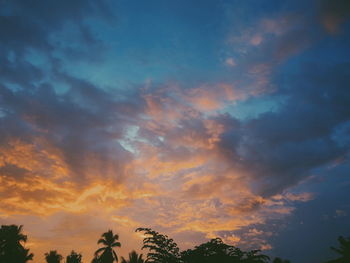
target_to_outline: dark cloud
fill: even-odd
[[[109,20],[113,18],[113,14],[109,6],[106,1],[101,1],[97,2],[91,1],[60,1],[51,2],[40,0],[33,0],[29,1],[0,1],[0,30],[2,37],[1,46],[3,50],[14,50],[21,53],[30,47],[48,51],[54,47],[54,43],[50,43],[49,37],[57,31],[61,30],[64,25],[71,24],[78,26],[82,38],[86,43],[93,42],[93,38],[87,24],[84,23],[87,18],[96,16],[100,18]]]
[[[347,141],[346,124],[350,119],[348,83],[350,76],[347,70],[349,63],[327,62],[312,62],[296,61],[301,57],[308,57],[307,53],[315,46],[319,45],[328,37],[319,21],[320,12],[324,23],[328,19],[333,30],[337,29],[348,19],[349,4],[345,1],[338,1],[319,1],[319,5],[298,3],[291,9],[287,8],[283,9],[283,15],[274,14],[258,19],[259,23],[253,28],[243,27],[235,32],[238,36],[232,37],[233,48],[240,55],[236,66],[232,69],[234,78],[239,79],[241,86],[259,86],[261,82],[266,91],[271,91],[270,97],[281,101],[277,110],[269,111],[249,120],[242,120],[239,129],[225,130],[221,137],[220,148],[231,163],[233,167],[247,171],[256,180],[253,186],[259,194],[267,197],[282,192],[291,186],[296,184],[311,174],[314,169],[347,155],[348,149],[345,144],[339,141]],[[325,53],[330,52],[331,47],[323,46],[323,51],[315,55],[322,57]],[[348,39],[344,34],[338,46],[346,45]],[[257,37],[257,41],[251,41]],[[294,56],[294,62],[290,63]]]
[[[44,74],[42,70],[28,62],[22,59],[15,59],[15,61],[10,61],[5,55],[0,57],[1,64],[0,71],[1,76],[0,79],[4,83],[20,85],[21,87],[25,87],[30,88],[33,81],[37,81],[43,78]]]
[[[0,167],[0,176],[14,177],[14,178],[18,179],[22,179],[28,172],[29,171],[25,169],[12,164],[6,164]]]
[[[95,50],[97,49],[101,50],[103,45],[91,28],[88,19],[97,18],[108,23],[114,23],[114,15],[107,1],[100,1],[96,3],[92,1],[58,1],[53,2],[38,0],[30,1],[0,1],[0,33],[1,37],[0,46],[0,80],[2,85],[9,86],[16,89],[33,89],[36,84],[50,77],[52,69],[63,63],[61,59],[65,56],[72,59],[80,58],[89,59],[95,59],[102,53]],[[47,61],[45,67],[34,65],[33,60],[43,58]],[[74,33],[67,33],[70,31]]]
[[[122,138],[127,125],[133,122],[142,105],[132,97],[125,99],[114,97],[108,92],[95,86],[87,81],[74,77],[62,69],[63,59],[53,53],[62,50],[72,57],[81,55],[81,50],[90,50],[84,56],[89,57],[91,50],[98,41],[88,24],[89,19],[98,18],[102,21],[112,22],[115,17],[107,1],[58,1],[51,2],[38,0],[30,1],[0,1],[0,32],[2,39],[0,46],[1,53],[0,82],[0,99],[2,115],[0,119],[1,142],[4,147],[10,138],[17,138],[28,143],[33,143],[36,138],[41,138],[49,145],[61,151],[65,163],[69,165],[71,172],[81,178],[85,177],[86,172],[89,168],[101,171],[105,170],[105,177],[113,171],[118,174],[118,179],[122,178],[123,166],[130,157],[129,153],[116,141]],[[34,56],[43,56],[47,61],[46,67],[34,65],[28,57],[31,50],[35,50]],[[68,39],[64,32],[69,28],[73,28],[77,34],[74,39]],[[66,92],[57,92],[57,84],[66,85]],[[79,45],[66,47],[66,43],[78,41]]]
[[[24,140],[31,141],[38,137],[44,138],[48,142],[62,151],[65,161],[77,175],[84,176],[84,170],[89,166],[89,155],[101,166],[99,170],[108,170],[109,165],[113,165],[117,173],[122,171],[121,167],[130,156],[120,145],[116,140],[122,138],[125,131],[125,126],[132,123],[131,119],[137,115],[137,108],[135,109],[125,101],[114,100],[109,94],[83,81],[75,80],[68,92],[62,95],[57,95],[52,87],[48,83],[35,88],[16,91],[4,88],[0,91],[0,97],[6,114],[0,119],[1,125],[2,142],[13,135]]]
[[[279,111],[261,114],[257,118],[244,121],[240,130],[228,131],[222,136],[221,148],[226,152],[231,152],[231,161],[244,167],[262,184],[259,192],[265,196],[270,196],[280,192],[310,175],[313,169],[345,156],[349,150],[346,146],[338,143],[334,136],[337,129],[345,124],[350,119],[350,98],[347,85],[350,79],[350,75],[347,71],[348,63],[331,67],[322,67],[316,66],[307,68],[299,75],[290,77],[288,88],[282,88],[274,95],[282,95],[288,98]],[[237,147],[237,137],[241,139]]]
[[[318,171],[319,179],[309,183],[308,188],[312,191],[317,191],[317,198],[311,201],[304,203],[298,207],[288,221],[277,235],[271,240],[274,245],[273,255],[283,255],[292,261],[303,262],[322,262],[322,260],[336,258],[336,255],[328,248],[331,246],[336,246],[338,236],[350,232],[349,215],[350,207],[348,202],[350,195],[348,190],[349,184],[348,174],[349,168],[349,163],[344,163],[338,165],[332,169],[326,169],[322,171]],[[300,235],[306,232],[308,233],[304,238],[300,239]],[[294,250],[286,249],[294,244]],[[298,255],[306,255],[301,259]],[[342,216],[338,216],[339,212]]]
[[[328,32],[333,34],[335,33],[339,33],[341,25],[348,20],[349,20],[350,16],[350,5],[349,1],[345,0],[321,0],[320,2],[319,0],[320,8],[320,13],[321,21],[325,28]]]

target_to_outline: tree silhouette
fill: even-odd
[[[350,262],[350,237],[348,238],[344,238],[343,236],[339,236],[338,239],[339,244],[340,242],[340,248],[337,248],[331,247],[331,249],[341,255],[341,257],[337,259],[329,261],[327,262],[330,263],[346,263]]]
[[[128,260],[121,256],[121,263],[265,263],[270,262],[268,256],[261,254],[259,250],[243,251],[236,247],[224,243],[221,238],[216,238],[195,247],[181,252],[173,239],[149,228],[137,228],[135,232],[143,232],[144,236],[142,249],[148,249],[147,257],[144,261],[141,254],[131,250]],[[2,225],[0,228],[0,263],[26,263],[33,259],[33,254],[23,246],[27,240],[27,236],[22,233],[22,226],[12,225]],[[118,262],[118,258],[114,248],[121,247],[118,234],[113,234],[113,230],[109,230],[103,233],[97,243],[104,245],[95,252],[94,257],[91,263],[111,263]],[[350,263],[350,237],[346,238],[338,236],[339,248],[331,247],[332,250],[338,253],[340,257],[336,259],[325,262],[328,263]],[[46,263],[60,263],[64,257],[55,251],[51,251],[45,254]],[[70,254],[66,257],[66,263],[82,263],[82,255],[72,250]],[[271,263],[290,263],[290,261],[276,257]]]
[[[114,235],[112,230],[108,230],[107,232],[103,233],[97,243],[100,244],[104,245],[104,247],[98,249],[95,253],[96,262],[107,263],[113,263],[114,261],[118,262],[118,258],[116,253],[113,248],[116,247],[121,247],[121,243],[117,241],[120,237],[116,234]]]
[[[30,254],[29,249],[22,248],[20,253],[18,257],[18,262],[16,259],[16,262],[21,263],[25,263],[29,261],[33,260],[33,255],[34,257],[33,253],[31,253]],[[9,262],[11,261],[6,261]]]
[[[282,260],[281,258],[277,257],[273,260],[273,263],[290,263],[290,261],[288,260]]]
[[[29,249],[23,248],[25,247],[21,244],[27,242],[27,236],[22,233],[22,226],[12,225],[2,225],[0,229],[0,263],[25,263],[33,259],[33,254],[29,253]]]
[[[66,261],[66,263],[81,263],[82,255],[77,253],[73,250],[72,252],[71,250],[71,254],[67,256]]]
[[[92,263],[100,263],[101,262],[97,256],[94,256],[94,257],[91,262]]]
[[[127,261],[126,259],[122,257],[121,259],[121,263],[144,263],[144,259],[141,257],[144,255],[140,254],[140,255],[136,253],[138,252],[133,251],[130,253],[129,254],[129,258]]]
[[[243,262],[252,263],[265,263],[269,261],[271,259],[267,256],[262,254],[258,254],[262,251],[258,250],[254,250],[246,252],[245,253],[245,257],[243,261]]]
[[[247,252],[242,252],[239,248],[229,245],[225,244],[220,238],[215,238],[206,243],[197,246],[193,249],[189,249],[181,253],[183,262],[188,263],[217,263],[215,262],[226,263],[240,262],[251,263],[264,263],[268,261],[269,257],[265,255],[257,254],[261,251],[255,250]]]
[[[51,250],[49,253],[45,253],[45,258],[47,263],[60,263],[63,258],[62,255],[58,254],[57,251],[55,251]]]
[[[175,263],[180,262],[180,256],[179,249],[177,245],[174,240],[165,235],[163,235],[149,228],[138,228],[135,232],[143,232],[146,236],[143,240],[143,245],[142,249],[148,249],[147,258],[145,261],[147,263],[159,263],[157,262]]]
[[[237,248],[228,245],[224,243],[219,237],[215,239],[211,239],[210,241],[197,246],[193,249],[189,249],[181,253],[182,260],[186,263],[206,263],[223,262],[221,263],[237,262],[244,256],[243,252]]]

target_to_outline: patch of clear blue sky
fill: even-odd
[[[90,60],[73,58],[57,49],[55,53],[56,57],[61,59],[64,70],[75,76],[88,80],[102,88],[110,88],[124,90],[132,89],[149,80],[158,83],[174,81],[186,88],[203,83],[228,82],[233,81],[235,77],[232,71],[224,62],[227,57],[231,56],[235,57],[234,50],[227,45],[228,34],[238,34],[242,26],[254,26],[261,17],[271,16],[299,7],[295,2],[277,1],[225,1],[221,0],[199,1],[165,1],[161,0],[139,1],[120,0],[113,2],[111,7],[115,15],[115,19],[108,22],[96,18],[86,21],[93,33],[103,44],[101,49],[97,48],[90,49],[75,37],[79,29],[73,26],[65,25],[61,33],[53,37],[52,41],[59,41],[61,48],[79,47],[89,53]],[[228,106],[225,110],[239,118],[255,117],[259,113],[278,109],[280,103],[277,97],[262,96]],[[45,68],[48,64],[42,54],[32,53],[28,56],[28,60]],[[63,83],[55,83],[57,92],[62,92],[67,88]]]
[[[90,21],[89,23],[93,31],[103,41],[106,46],[104,58],[101,63],[85,63],[81,61],[69,62],[65,66],[70,72],[81,77],[86,77],[100,84],[113,86],[117,85],[122,89],[136,83],[142,83],[149,79],[159,82],[168,80],[185,81],[189,79],[200,79],[204,81],[212,80],[220,71],[222,62],[220,56],[225,35],[223,24],[224,23],[222,5],[213,1],[196,3],[190,3],[183,1],[120,1],[115,6],[116,18],[113,25],[102,23],[98,21]]]
[[[261,114],[267,112],[274,112],[279,110],[282,104],[286,99],[283,97],[276,97],[264,96],[262,97],[253,97],[247,100],[239,102],[239,103],[228,106],[225,110],[233,116],[239,119],[249,119],[258,117]]]
[[[141,83],[148,79],[159,81],[169,80],[184,81],[200,80],[204,82],[216,79],[223,75],[225,54],[228,53],[226,44],[228,32],[237,25],[245,24],[250,21],[255,21],[260,16],[281,8],[281,4],[275,3],[259,3],[259,8],[239,1],[170,1],[153,0],[149,1],[129,1],[124,0],[113,3],[116,16],[115,21],[109,24],[96,20],[88,21],[94,33],[105,43],[107,48],[102,65],[98,63],[87,63],[83,61],[70,61],[66,65],[67,70],[79,76],[88,78],[99,83],[107,85],[118,85],[122,88],[133,83]]]

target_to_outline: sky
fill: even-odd
[[[109,229],[119,234],[122,247],[116,252],[123,257],[133,249],[141,249],[142,236],[134,231],[138,227],[150,227],[175,239],[181,249],[186,249],[220,236],[226,243],[245,249],[262,249],[267,255],[283,257],[298,263],[317,263],[335,257],[328,247],[337,245],[337,236],[350,236],[350,21],[350,6],[347,0],[276,1],[228,0],[177,1],[163,0],[136,1],[132,0],[66,0],[56,1],[34,0],[0,0],[0,224],[14,224],[23,225],[35,263],[44,263],[44,253],[54,249],[65,256],[73,249],[82,253],[86,262],[91,259],[99,236]]]

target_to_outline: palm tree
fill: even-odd
[[[45,253],[45,258],[47,263],[60,263],[63,258],[62,255],[58,254],[57,251],[50,251],[49,253]]]
[[[33,259],[34,254],[33,253],[29,253],[29,249],[22,248],[20,254],[18,258],[18,261],[15,262],[26,263],[29,261],[33,260]]]
[[[130,253],[129,254],[129,260],[126,260],[126,259],[122,257],[121,259],[121,263],[144,263],[144,259],[142,257],[143,255],[142,254],[138,255],[137,252],[133,251]]]
[[[27,240],[27,236],[22,233],[23,226],[11,225],[2,225],[0,229],[0,262],[13,263],[25,263],[33,259],[33,254],[29,253],[29,249],[25,249],[22,243],[25,243]]]
[[[345,263],[350,262],[350,237],[348,238],[344,238],[343,236],[339,236],[338,239],[339,244],[340,242],[340,248],[337,248],[331,247],[331,249],[341,255],[341,257],[337,259],[329,261],[327,262],[330,263]]]
[[[73,250],[72,252],[71,250],[71,254],[67,256],[66,261],[66,263],[81,263],[82,255],[77,253]]]
[[[113,234],[113,230],[108,230],[107,232],[103,233],[97,243],[105,246],[100,248],[95,252],[95,258],[98,258],[101,263],[113,263],[114,261],[118,262],[118,258],[116,252],[112,249],[115,247],[121,247],[121,243],[117,241],[119,238],[118,234]]]

